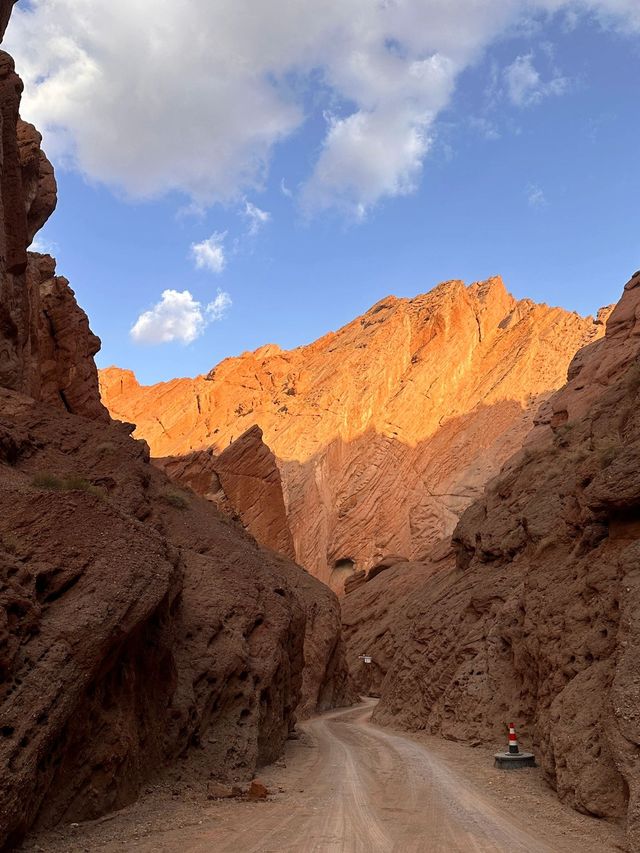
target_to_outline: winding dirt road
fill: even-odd
[[[356,710],[342,711],[318,718],[305,725],[305,730],[316,743],[311,760],[303,772],[307,779],[305,793],[311,806],[302,813],[258,815],[256,823],[240,832],[227,844],[219,842],[215,849],[221,853],[274,853],[284,851],[307,851],[316,853],[374,853],[444,851],[531,853],[551,853],[553,848],[540,843],[523,828],[516,826],[453,775],[442,762],[432,756],[420,744],[370,725],[371,703],[366,703]],[[211,846],[188,847],[189,852],[212,850]]]
[[[490,756],[452,744],[428,743],[381,728],[369,722],[375,700],[368,700],[358,707],[325,714],[301,725],[301,739],[288,745],[286,761],[265,769],[265,778],[273,794],[267,802],[199,801],[145,799],[115,815],[58,832],[25,849],[57,853],[135,851],[139,853],[388,853],[486,853],[599,853],[621,849],[614,842],[614,828],[580,815],[560,805],[552,792],[544,788],[538,775],[506,774],[491,769]]]

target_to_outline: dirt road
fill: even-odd
[[[40,839],[29,849],[57,853],[61,851],[141,851],[147,853],[380,853],[492,852],[517,853],[597,853],[619,849],[614,842],[614,829],[560,806],[552,792],[546,792],[540,778],[531,770],[508,775],[492,769],[487,756],[454,744],[425,746],[416,739],[382,729],[369,722],[374,700],[369,700],[358,707],[324,715],[303,724],[301,739],[290,745],[286,762],[267,770],[264,777],[275,795],[267,802],[154,801],[152,796],[104,822],[93,822]],[[517,799],[516,809],[507,807],[512,799]],[[478,761],[468,774],[467,763]]]
[[[365,705],[356,711],[340,712],[307,723],[306,730],[318,744],[305,774],[308,780],[305,792],[314,804],[303,814],[279,815],[274,823],[265,816],[258,823],[240,832],[227,844],[219,844],[216,849],[223,853],[281,851],[316,851],[324,853],[361,853],[401,851],[466,851],[496,851],[550,853],[552,848],[538,842],[522,827],[516,826],[453,775],[442,762],[431,756],[421,745],[368,724],[371,708]],[[212,848],[195,846],[187,849],[193,852]]]

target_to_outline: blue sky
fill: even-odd
[[[273,341],[286,348],[306,343],[346,323],[385,295],[414,296],[451,277],[472,281],[500,273],[512,293],[587,313],[618,299],[624,282],[640,264],[640,168],[640,22],[632,2],[621,19],[595,18],[596,1],[587,15],[577,3],[559,15],[502,19],[503,10],[471,48],[462,50],[443,29],[440,54],[453,57],[455,69],[426,67],[428,97],[382,74],[365,84],[344,71],[360,48],[350,33],[340,57],[334,47],[325,48],[326,70],[303,73],[295,56],[276,82],[282,103],[271,104],[244,88],[238,91],[262,148],[246,152],[242,108],[226,139],[225,116],[237,107],[222,104],[202,118],[196,103],[176,117],[174,94],[149,117],[156,134],[176,135],[146,172],[155,147],[137,131],[136,65],[128,70],[124,112],[107,113],[114,99],[105,93],[104,110],[79,103],[78,89],[69,95],[60,72],[70,52],[68,43],[42,60],[29,39],[37,24],[65,32],[65,18],[54,20],[39,2],[27,6],[6,41],[29,88],[42,89],[42,98],[27,96],[24,113],[45,131],[45,146],[57,164],[59,207],[37,241],[50,248],[104,344],[97,363],[132,368],[144,383],[205,372],[223,358]],[[189,293],[185,328],[184,301],[146,318],[132,337],[135,320],[158,304],[166,290]],[[416,44],[388,39],[386,49],[414,62],[432,54],[433,47]],[[89,71],[108,59],[80,33],[72,33]],[[344,122],[355,113],[367,122],[356,139],[355,161],[343,143],[354,127]],[[183,86],[210,80],[206,58],[183,78]],[[220,236],[198,269],[193,245]],[[220,157],[199,146],[203,135],[219,144]],[[122,51],[131,50],[139,32],[121,34]],[[224,3],[205,4],[213,27]],[[417,3],[416,26],[432,4]],[[255,61],[261,70],[274,59],[261,55]],[[178,325],[166,325],[167,315],[178,310]],[[174,333],[179,338],[162,343],[148,342]],[[248,61],[253,39],[242,38]],[[57,99],[74,107],[51,110]],[[237,81],[225,82],[232,97]],[[47,76],[55,89],[42,88]],[[481,26],[472,22],[471,39]],[[109,144],[122,152],[115,158]]]

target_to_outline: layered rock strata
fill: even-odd
[[[483,497],[465,512],[454,534],[457,566],[417,585],[411,596],[414,612],[383,682],[376,719],[469,742],[501,743],[507,722],[514,719],[526,744],[532,745],[548,779],[563,801],[581,811],[604,817],[627,816],[630,850],[640,849],[640,689],[638,677],[640,638],[640,379],[640,276],[638,272],[626,286],[621,300],[608,321],[606,337],[580,351],[571,364],[568,384],[544,406],[528,445],[492,480]],[[348,600],[356,609],[359,589]]]
[[[298,562],[339,591],[350,576],[375,566],[386,554],[400,554],[411,560],[422,557],[443,536],[451,533],[463,509],[480,494],[485,483],[523,442],[542,400],[563,383],[569,361],[579,347],[602,334],[602,322],[511,297],[499,278],[465,287],[461,281],[448,282],[415,299],[387,298],[344,328],[308,346],[286,352],[273,345],[224,361],[206,376],[176,380],[149,387],[140,386],[131,372],[112,368],[100,372],[102,398],[114,417],[137,423],[136,435],[147,439],[154,456],[177,456],[204,449],[219,454],[252,424],[259,425],[281,471],[288,522]]]
[[[292,538],[287,519],[280,474],[274,455],[263,441],[262,430],[255,425],[232,443],[218,457],[210,451],[195,451],[185,456],[154,459],[154,463],[165,471],[171,478],[210,500],[222,511],[231,516],[236,515],[247,529],[258,541],[277,552],[295,560],[295,555]]]

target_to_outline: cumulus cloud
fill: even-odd
[[[215,299],[203,309],[202,304],[194,298],[188,290],[180,291],[169,289],[162,292],[160,301],[149,310],[142,313],[131,328],[130,334],[135,343],[153,345],[177,341],[187,345],[201,336],[209,322],[222,319],[232,304],[229,294],[219,290]]]
[[[554,76],[547,80],[543,80],[533,61],[533,54],[520,55],[505,70],[505,77],[508,97],[515,106],[522,107],[530,106],[538,103],[548,96],[564,94],[567,90],[569,82],[565,77],[558,75]]]
[[[196,301],[188,290],[180,292],[172,289],[167,289],[162,294],[161,299],[154,307],[140,315],[130,331],[131,337],[136,343],[149,344],[157,344],[178,341],[187,344],[193,341],[203,333],[205,323],[200,303]]]
[[[273,148],[296,131],[325,94],[324,106],[332,107],[324,139],[309,142],[319,156],[302,188],[303,203],[310,211],[337,205],[361,215],[382,197],[406,194],[417,185],[435,117],[449,101],[458,75],[508,29],[534,16],[561,11],[598,16],[602,23],[640,31],[640,9],[637,0],[408,0],[295,0],[188,0],[156,4],[151,15],[148,3],[118,0],[102,3],[85,0],[35,0],[17,7],[6,40],[26,84],[23,113],[44,131],[49,153],[91,178],[140,199],[177,191],[187,195],[197,207],[238,200],[264,185]],[[512,71],[514,97],[526,99],[535,89],[535,68],[525,59]]]
[[[369,112],[360,111],[345,118],[330,118],[330,125],[315,172],[303,191],[304,207],[311,212],[338,205],[360,218],[364,217],[371,206],[382,196],[406,195],[414,190],[420,176],[423,160],[429,145],[428,131],[429,113],[405,115],[392,107],[387,111],[378,110]]]
[[[204,269],[218,274],[222,272],[226,265],[226,258],[224,246],[224,242],[227,232],[214,232],[210,237],[198,243],[191,244],[191,255],[197,269]]]
[[[259,230],[270,221],[271,215],[268,211],[262,210],[250,201],[245,201],[244,215],[247,219],[249,223],[249,234],[253,236],[258,233]]]

